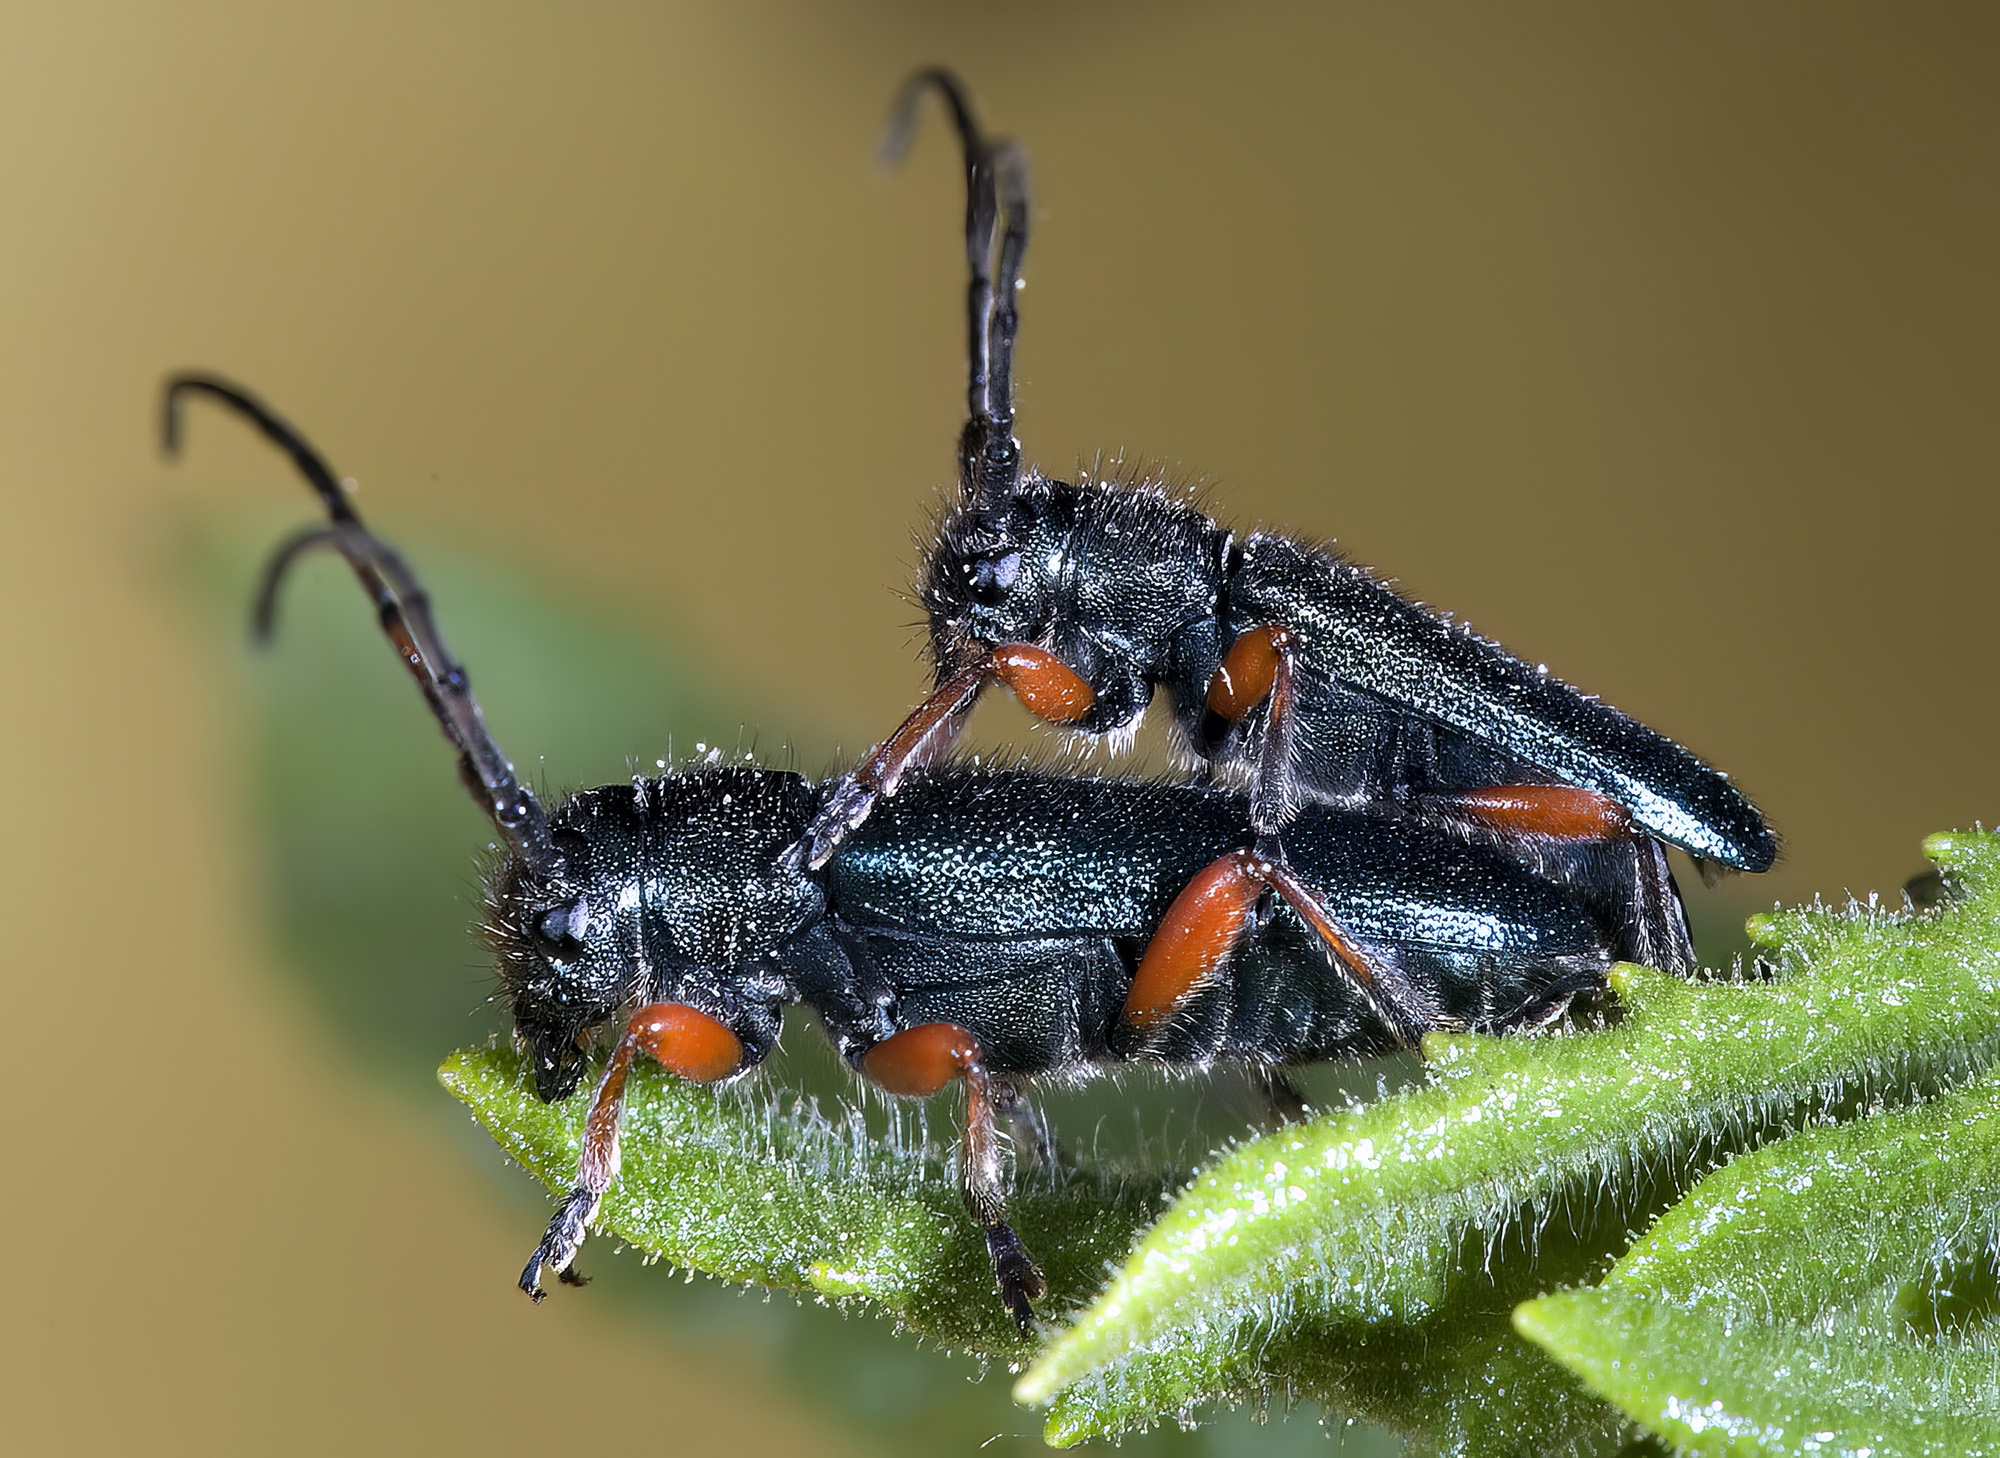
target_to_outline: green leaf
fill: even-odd
[[[1872,1450],[1875,1454],[1960,1453],[2000,1449],[2000,1346],[1994,1328],[1994,1259],[2000,1223],[2000,1078],[1989,1074],[1969,1087],[1918,1107],[1835,1128],[1816,1128],[1764,1148],[1706,1177],[1620,1260],[1598,1292],[1577,1292],[1523,1305],[1517,1327],[1642,1425],[1681,1446],[1704,1452],[1789,1453]]]
[[[1740,1159],[1708,1176],[1657,1222],[1609,1274],[1606,1286],[1732,1317],[1827,1323],[1838,1313],[1883,1333],[1939,1325],[1926,1301],[1917,1320],[1917,1292],[1974,1262],[2000,1238],[2000,1078],[1989,1073],[1972,1086],[1924,1105],[1843,1126],[1812,1129]]]
[[[1536,1241],[1465,1242],[1438,1310],[1415,1322],[1360,1322],[1299,1308],[1239,1313],[1220,1321],[1205,1315],[1086,1378],[1054,1399],[1044,1435],[1062,1447],[1091,1438],[1110,1438],[1166,1420],[1191,1424],[1210,1406],[1311,1401],[1420,1440],[1431,1451],[1474,1454],[1504,1451],[1550,1452],[1601,1444],[1623,1426],[1616,1412],[1509,1327],[1512,1305],[1555,1270],[1578,1280],[1587,1274],[1605,1243],[1623,1232],[1585,1220],[1576,1232]]]
[[[1772,983],[1691,984],[1638,968],[1614,976],[1626,1013],[1620,1025],[1578,1036],[1428,1039],[1433,1083],[1377,1106],[1252,1140],[1205,1171],[1145,1238],[1095,1306],[1039,1358],[1016,1388],[1018,1399],[1039,1403],[1123,1363],[1159,1368],[1158,1351],[1204,1345],[1208,1332],[1244,1342],[1246,1327],[1282,1336],[1299,1313],[1352,1325],[1421,1324],[1442,1310],[1454,1280],[1463,1280],[1466,1241],[1522,1221],[1537,1227],[1558,1202],[1590,1202],[1597,1189],[1637,1210],[1637,1170],[1686,1163],[1723,1135],[1757,1136],[1783,1114],[1826,1106],[1843,1090],[1956,1074],[1985,1059],[2000,1020],[1999,842],[1987,835],[1936,836],[1926,847],[1962,892],[1934,915],[1804,912],[1757,919],[1752,935],[1778,964]],[[1111,1418],[1141,1424],[1205,1399],[1197,1383],[1139,1383],[1144,1398]],[[1224,1373],[1236,1359],[1221,1349],[1177,1365],[1188,1373]]]
[[[1517,1316],[1518,1328],[1646,1427],[1682,1449],[1705,1454],[1869,1454],[1876,1458],[1915,1458],[1918,1454],[1972,1458],[2000,1451],[2000,1368],[1992,1348],[1942,1352],[1852,1332],[1829,1334],[1789,1325],[1744,1322],[1610,1289],[1572,1291],[1523,1304]]]

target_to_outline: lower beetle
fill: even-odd
[[[1436,829],[1321,805],[1304,806],[1287,835],[1290,870],[1263,859],[1249,799],[1219,789],[1119,780],[945,769],[919,774],[814,870],[783,856],[843,784],[744,766],[712,766],[583,791],[544,808],[488,734],[465,672],[443,645],[421,584],[399,554],[366,529],[322,456],[248,391],[209,375],[181,375],[167,385],[166,442],[177,442],[179,401],[194,393],[228,404],[293,457],[332,518],[293,536],[274,554],[257,603],[262,628],[288,565],[315,547],[341,552],[375,603],[383,627],[459,753],[462,778],[505,842],[487,889],[486,926],[519,1038],[530,1048],[538,1097],[559,1100],[578,1089],[599,1035],[618,1029],[590,1104],[577,1178],[519,1280],[537,1300],[545,1265],[568,1281],[588,1224],[616,1173],[624,1084],[640,1051],[694,1082],[721,1083],[754,1068],[774,1047],[785,1003],[806,1003],[854,1070],[892,1094],[923,1097],[962,1081],[967,1104],[959,1165],[964,1202],[983,1230],[1000,1295],[1025,1333],[1045,1283],[1006,1219],[1008,1180],[998,1121],[1017,1113],[1020,1081],[1142,1062],[1194,1069],[1228,1062],[1263,1070],[1408,1046],[1428,1030],[1518,1031],[1541,1026],[1604,985],[1615,936],[1587,902],[1496,849]]]
[[[785,1003],[807,1004],[850,1066],[891,1094],[922,1097],[962,1080],[967,1098],[959,1167],[965,1204],[983,1229],[1000,1293],[1026,1332],[1042,1278],[1006,1220],[1006,1182],[995,1117],[1015,1103],[1018,1079],[1085,1074],[1131,1060],[1198,1069],[1229,1062],[1263,1069],[1392,1050],[1436,1029],[1508,1032],[1546,1024],[1581,994],[1600,990],[1611,961],[1604,932],[1575,898],[1499,853],[1425,828],[1309,806],[1289,836],[1292,862],[1312,890],[1270,917],[1225,885],[1220,909],[1194,927],[1162,927],[1170,905],[1203,866],[1255,858],[1246,799],[1222,791],[1135,781],[943,770],[917,777],[816,872],[782,867],[777,858],[834,788],[781,772],[731,765],[586,790],[551,808],[551,836],[563,869],[551,877],[512,856],[489,883],[488,927],[519,1035],[530,1045],[539,1096],[559,1099],[577,1087],[596,1030],[624,1026],[593,1096],[577,1181],[521,1277],[533,1295],[544,1264],[565,1275],[616,1169],[619,1111],[631,1060],[642,1050],[687,1079],[717,1083],[757,1065],[774,1045]],[[1225,966],[1188,980],[1172,944],[1220,939],[1239,944]],[[1320,946],[1330,919],[1356,955],[1329,959]]]

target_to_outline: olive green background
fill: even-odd
[[[902,6],[349,4],[318,14],[188,0],[170,5],[8,6],[0,15],[0,485],[9,551],[0,746],[6,773],[6,1317],[0,1320],[0,1440],[13,1451],[667,1448],[859,1449],[730,1348],[691,1353],[573,1299],[532,1311],[504,1279],[522,1255],[518,1215],[347,1059],[259,938],[224,678],[159,560],[178,510],[265,512],[293,486],[246,433],[203,418],[193,466],[167,471],[152,446],[153,391],[166,368],[202,364],[251,382],[315,435],[388,535],[443,534],[608,594],[790,722],[759,726],[816,770],[889,726],[923,685],[906,586],[916,530],[949,472],[962,398],[958,176],[935,115],[904,173],[885,181],[868,160],[888,96],[913,64],[945,59],[966,73],[988,120],[1028,144],[1037,194],[1020,360],[1022,440],[1051,471],[1119,452],[1211,483],[1222,516],[1330,537],[1426,599],[1682,740],[1738,777],[1787,836],[1777,873],[1690,896],[1710,923],[1779,898],[1897,889],[1925,831],[2000,818],[1992,580],[2000,479],[2000,13],[1981,5]],[[989,740],[1027,734],[999,707],[981,711]]]

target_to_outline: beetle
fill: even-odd
[[[1119,746],[1128,744],[1157,689],[1166,692],[1178,753],[1202,775],[1246,789],[1266,860],[1286,864],[1281,837],[1303,805],[1321,802],[1433,825],[1498,847],[1569,887],[1613,927],[1617,955],[1685,974],[1696,962],[1664,845],[1686,850],[1703,869],[1768,870],[1778,845],[1762,814],[1726,777],[1665,736],[1396,592],[1336,552],[1262,530],[1240,537],[1159,483],[1145,480],[1056,480],[1026,466],[1013,431],[1012,359],[1018,327],[1016,298],[1029,230],[1027,168],[1016,144],[984,135],[958,78],[935,67],[910,77],[894,105],[883,152],[893,160],[907,148],[921,98],[934,90],[953,114],[967,177],[969,416],[959,439],[959,488],[928,547],[919,577],[936,688],[845,780],[788,856],[793,864],[822,864],[911,768],[945,757],[987,685],[1005,684],[1037,718]]]
[[[268,633],[276,593],[290,565],[311,549],[337,550],[357,573],[386,633],[458,752],[462,779],[502,841],[485,893],[484,929],[541,1100],[569,1098],[586,1078],[593,1046],[611,1044],[590,1100],[577,1176],[519,1279],[537,1301],[544,1267],[575,1285],[574,1258],[616,1170],[625,1083],[640,1052],[692,1082],[719,1083],[745,1075],[773,1049],[786,1003],[810,1007],[850,1067],[889,1094],[922,1098],[962,1082],[966,1100],[957,1176],[966,1206],[983,1231],[999,1294],[1025,1335],[1046,1283],[1007,1219],[1008,1164],[998,1124],[1022,1119],[1023,1080],[1075,1077],[1134,1061],[1193,1069],[1236,1063],[1260,1071],[1408,1046],[1433,1029],[1507,1033],[1541,1027],[1606,986],[1613,939],[1582,899],[1497,850],[1414,820],[1401,823],[1324,804],[1305,805],[1287,832],[1294,869],[1264,865],[1247,797],[1220,788],[945,767],[923,770],[816,868],[784,857],[842,783],[745,765],[707,765],[573,793],[548,808],[517,776],[486,728],[467,675],[443,644],[422,584],[399,553],[365,527],[330,467],[301,434],[249,392],[216,376],[187,374],[166,386],[165,442],[178,447],[180,402],[194,394],[228,405],[292,457],[330,517],[291,536],[274,553],[257,594],[256,625]],[[1212,954],[1218,926],[1233,950],[1225,965]]]

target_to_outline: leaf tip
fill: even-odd
[[[1057,1449],[1066,1449],[1100,1435],[1087,1424],[1078,1422],[1063,1414],[1052,1414],[1046,1422],[1043,1435],[1046,1446]],[[1020,1401],[1017,1394],[1016,1401]]]
[[[438,1083],[450,1094],[462,1102],[468,1098],[470,1081],[467,1063],[472,1054],[467,1050],[460,1050],[448,1055],[438,1067],[436,1075]]]
[[[2000,864],[2000,833],[1955,830],[1936,833],[1926,837],[1922,843],[1923,854],[1942,870],[1962,878],[1980,880],[1986,879]]]
[[[1566,1337],[1574,1324],[1576,1310],[1575,1293],[1557,1293],[1524,1301],[1516,1306],[1511,1315],[1511,1324],[1517,1334],[1545,1350],[1555,1352],[1567,1345]]]
[[[1086,1325],[1057,1331],[1013,1385],[1012,1400],[1023,1407],[1046,1407],[1053,1403],[1061,1394],[1098,1365],[1092,1349],[1092,1334]],[[1080,1441],[1082,1434],[1071,1434],[1067,1442]],[[1050,1438],[1051,1445],[1059,1445],[1054,1438]]]
[[[1012,1390],[1012,1399],[1016,1404],[1026,1407],[1041,1407],[1049,1404],[1064,1384],[1061,1376],[1052,1370],[1046,1360],[1038,1359],[1017,1380]],[[1052,1434],[1049,1439],[1051,1446],[1060,1446]],[[1051,1434],[1055,1420],[1051,1418]]]

